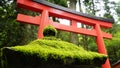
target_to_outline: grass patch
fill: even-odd
[[[50,37],[46,38],[40,40],[36,40],[32,42],[27,45],[23,46],[19,46],[11,47],[12,50],[17,51],[23,53],[23,55],[30,56],[34,55],[38,57],[38,58],[43,60],[45,61],[49,61],[49,59],[56,60],[63,64],[100,64],[104,63],[107,57],[108,56],[106,56],[102,54],[97,54],[99,53],[84,50],[82,47],[79,47],[71,43],[70,43],[63,41],[62,41],[58,39],[53,38],[53,39]]]

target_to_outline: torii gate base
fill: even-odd
[[[103,37],[104,38],[112,39],[112,35],[101,31],[101,27],[107,28],[111,28],[112,27],[112,23],[110,23],[114,21],[110,21],[106,19],[95,17],[80,13],[78,13],[74,11],[63,7],[57,6],[53,4],[52,5],[50,4],[49,6],[49,2],[47,2],[43,0],[37,1],[39,0],[33,0],[35,1],[29,0],[17,0],[17,3],[19,7],[31,10],[36,11],[42,14],[39,16],[34,17],[21,14],[18,14],[17,19],[17,21],[26,23],[31,24],[33,24],[39,26],[38,35],[38,39],[43,38],[43,31],[44,27],[48,26],[46,25],[51,25],[55,27],[56,29],[61,30],[72,32],[80,34],[88,35],[97,37],[96,38],[96,39],[98,50],[99,53],[107,55],[107,52],[105,46]],[[49,19],[49,16],[59,17],[60,18],[69,19],[71,21],[71,25],[69,26],[64,25],[57,23],[56,23]],[[77,28],[77,22],[79,22],[95,27],[93,28],[95,29],[89,30],[82,28]],[[105,63],[105,64],[102,65],[102,68],[111,68],[110,63],[108,58]],[[57,7],[54,7],[55,6]]]

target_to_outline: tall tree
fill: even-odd
[[[105,12],[104,17],[107,18],[113,18],[113,17],[112,13],[113,15],[112,10],[116,10],[111,8],[115,8],[115,2],[111,2],[108,0],[103,0],[104,4],[104,8]],[[113,5],[113,6],[112,7],[112,5]]]
[[[92,14],[95,15],[96,11],[95,10],[95,6],[94,2],[96,1],[92,0],[84,0],[84,3],[86,7],[86,13]]]
[[[81,5],[80,7],[80,11],[85,11],[85,13],[93,15],[97,14],[96,13],[94,1],[95,2],[94,0],[83,0],[82,2],[84,7],[86,8],[82,10],[81,9]],[[82,44],[84,48],[84,49],[88,50],[88,48],[90,40],[91,40],[92,42],[91,37],[84,35],[82,35],[82,38],[80,42],[82,42],[81,46]],[[81,24],[81,28],[90,29],[92,29],[92,26],[89,26],[85,24]],[[80,3],[78,4],[81,4],[81,0]],[[93,40],[93,37],[92,38]]]
[[[120,0],[116,6],[117,7],[116,10],[118,18],[119,23],[120,21]]]
[[[74,44],[78,45],[78,35],[74,33],[70,33],[70,42],[74,43]],[[69,8],[76,11],[76,7],[77,1],[75,0],[68,0],[69,2]]]

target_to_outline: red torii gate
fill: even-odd
[[[104,38],[112,39],[112,35],[101,31],[101,27],[107,28],[111,28],[112,26],[112,22],[114,22],[113,20],[101,18],[100,17],[90,16],[91,15],[76,12],[70,9],[59,6],[45,1],[43,0],[17,0],[17,5],[22,8],[35,11],[41,13],[41,15],[40,16],[36,16],[36,17],[20,14],[18,14],[17,19],[17,21],[21,22],[35,25],[40,26],[38,32],[38,39],[43,38],[43,30],[45,26],[50,25],[54,26],[56,29],[61,30],[72,32],[80,34],[88,35],[97,37],[96,38],[96,39],[98,50],[99,53],[107,55],[107,52],[105,46],[103,37]],[[49,19],[49,16],[60,17],[58,18],[69,19],[71,21],[71,25],[69,26],[64,25],[59,23],[56,23]],[[81,22],[81,23],[89,25],[95,27],[91,30],[90,30],[83,28],[77,28],[77,22]],[[102,68],[111,68],[110,65],[109,59],[107,59],[105,63],[105,64],[102,65]]]

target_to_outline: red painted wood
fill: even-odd
[[[102,35],[104,38],[111,39],[112,39],[112,34],[107,33],[103,32],[102,31]]]
[[[40,17],[38,16],[34,17],[21,14],[18,14],[17,19],[17,21],[24,23],[36,25],[39,25]]]
[[[43,10],[42,14],[41,15],[40,26],[38,30],[38,39],[43,38],[43,30],[49,23],[49,19],[48,21],[49,15],[47,10]]]
[[[97,37],[96,38],[98,50],[99,53],[107,55],[107,52],[105,46],[103,37],[100,26],[99,24],[96,24],[95,28],[97,32]],[[107,59],[105,63],[105,64],[102,65],[102,68],[111,68],[110,65],[109,59]]]
[[[72,21],[72,22],[71,26],[67,26],[56,22],[56,23],[51,20],[49,20],[48,26],[50,24],[54,26],[55,26],[56,29],[67,31],[76,33],[81,34],[93,36],[97,36],[96,31],[94,29],[90,30],[83,28],[77,28],[77,22],[76,21]],[[30,24],[37,25],[39,26],[39,23],[41,16],[38,16],[34,17],[21,14],[18,14],[17,19],[17,21]],[[104,32],[102,32],[104,38],[108,38],[111,39],[112,37],[112,35],[110,34],[108,34]],[[64,27],[64,28],[63,29],[63,27]],[[73,28],[74,28],[74,29],[73,30]]]
[[[73,20],[72,19],[70,26],[71,24],[72,28],[77,27],[77,21]]]
[[[96,31],[94,30],[89,30],[82,28],[78,28],[74,27],[61,24],[57,23],[51,23],[56,29],[61,30],[67,31],[75,33],[88,35],[94,36],[98,36],[96,34]]]
[[[112,24],[111,23],[102,21],[89,18],[77,15],[65,12],[65,11],[58,10],[53,8],[47,7],[49,6],[42,5],[38,3],[36,3],[31,0],[18,0],[17,2],[18,6],[23,8],[35,11],[40,12],[43,10],[48,10],[50,16],[53,16],[67,19],[74,20],[81,22],[85,24],[90,25],[100,24],[101,27],[107,28],[111,28],[112,26]]]

